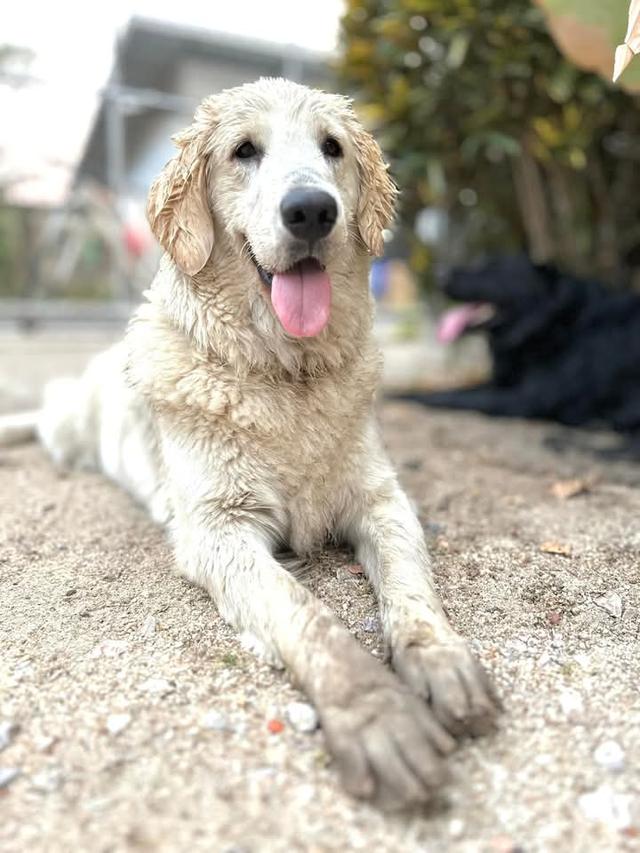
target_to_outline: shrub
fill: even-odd
[[[580,274],[590,274],[616,281],[627,280],[640,261],[640,113],[636,97],[577,67],[564,58],[549,35],[542,10],[525,0],[349,0],[342,24],[342,49],[338,70],[342,84],[352,91],[362,106],[363,118],[376,132],[391,161],[393,173],[403,192],[401,219],[408,231],[413,265],[426,283],[435,260],[459,260],[487,251],[527,249],[535,260],[556,262]],[[422,244],[414,235],[416,215],[426,207],[446,213],[447,235],[436,248]]]

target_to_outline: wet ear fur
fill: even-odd
[[[150,189],[147,207],[147,217],[152,231],[161,245],[182,271],[191,276],[199,272],[207,262],[212,250],[214,239],[213,223],[207,196],[207,178],[206,135],[196,115],[196,122],[185,131],[172,137],[180,151],[165,167]]]
[[[372,136],[360,127],[356,132],[354,138],[361,183],[357,215],[357,223],[362,240],[370,253],[376,256],[382,255],[384,248],[383,231],[390,226],[394,217],[398,190],[388,173],[388,167],[385,163],[380,148]]]

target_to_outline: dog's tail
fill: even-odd
[[[35,441],[37,438],[37,429],[40,412],[36,410],[17,414],[0,415],[0,447],[5,447]]]

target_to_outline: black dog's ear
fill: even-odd
[[[559,327],[566,319],[575,316],[580,310],[586,295],[585,283],[563,275],[552,265],[533,265],[529,266],[534,275],[526,311],[522,312],[518,319],[501,332],[501,341],[506,347],[519,348],[532,338],[547,333],[556,333]]]
[[[553,288],[557,283],[561,275],[557,267],[549,261],[544,262],[530,262],[530,265],[542,282],[547,288]]]

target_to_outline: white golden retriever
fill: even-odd
[[[361,127],[347,100],[279,79],[266,79],[207,98],[197,110],[193,124],[175,138],[179,151],[150,189],[149,223],[165,251],[159,270],[122,343],[93,360],[82,379],[52,382],[37,422],[4,420],[4,440],[35,430],[58,463],[99,468],[146,504],[155,520],[168,523],[180,572],[209,591],[221,614],[275,665],[285,666],[316,707],[347,791],[391,809],[424,803],[445,778],[442,757],[454,747],[453,736],[488,730],[499,707],[482,669],[446,618],[435,590],[422,530],[385,454],[372,410],[381,359],[372,339],[372,304],[368,284],[369,258],[382,252],[382,233],[392,218],[396,193],[376,143]],[[383,628],[394,672],[363,650],[333,613],[318,601],[277,559],[284,547],[306,556],[329,538],[351,544],[378,596]]]

